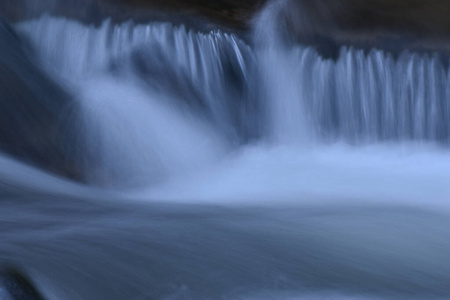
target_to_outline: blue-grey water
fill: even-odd
[[[278,25],[276,16],[286,3],[279,1],[266,7],[255,20],[251,39],[220,31],[201,32],[168,23],[116,24],[106,19],[100,26],[82,24],[77,21],[46,16],[12,26],[35,54],[33,63],[66,91],[71,100],[58,117],[58,125],[70,138],[61,138],[61,149],[85,174],[80,184],[2,154],[0,158],[0,263],[22,267],[47,299],[248,299],[349,299],[450,299],[450,149],[450,77],[448,65],[440,55],[405,52],[397,57],[376,48],[368,52],[344,46],[335,60],[322,58],[314,48],[290,42],[286,28]],[[35,78],[20,77],[32,87]]]

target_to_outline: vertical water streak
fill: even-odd
[[[258,78],[260,86],[259,99],[265,111],[265,119],[268,137],[273,143],[294,144],[300,145],[304,144],[309,133],[304,110],[304,101],[312,101],[308,97],[304,84],[309,75],[305,76],[305,71],[309,71],[309,66],[314,58],[310,53],[311,49],[290,48],[284,39],[287,28],[280,23],[279,14],[288,3],[284,1],[271,2],[255,20],[254,37],[255,49],[258,60]]]

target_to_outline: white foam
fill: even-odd
[[[359,148],[341,145],[302,149],[291,147],[273,147],[261,146],[249,147],[230,156],[218,165],[188,178],[177,178],[158,188],[145,191],[141,196],[153,199],[190,202],[216,202],[250,204],[319,204],[342,203],[412,205],[418,205],[430,208],[450,208],[450,172],[450,156],[448,152],[433,148],[423,147],[382,145]]]

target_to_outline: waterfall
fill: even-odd
[[[28,35],[38,47],[42,58],[50,72],[66,80],[79,99],[79,111],[74,118],[80,125],[83,144],[81,156],[94,171],[107,169],[113,178],[120,177],[120,181],[134,181],[138,178],[160,178],[171,169],[185,169],[186,165],[198,166],[202,160],[217,156],[217,145],[224,147],[224,137],[233,144],[254,135],[254,124],[244,113],[253,103],[247,102],[248,89],[242,83],[249,77],[253,54],[250,47],[233,35],[218,31],[207,34],[201,34],[168,24],[135,25],[131,23],[115,25],[106,20],[100,27],[86,26],[73,21],[44,17],[38,20],[17,25],[20,31]],[[101,172],[92,181],[109,181],[111,176],[101,179],[105,174]]]
[[[59,18],[45,17],[16,25],[19,31],[30,38],[39,51],[42,63],[57,78],[64,81],[79,98],[78,111],[74,117],[82,126],[80,141],[84,146],[76,147],[83,162],[97,170],[109,170],[113,177],[140,178],[163,178],[165,174],[204,164],[243,144],[267,140],[271,144],[300,145],[341,141],[354,145],[374,144],[387,141],[397,143],[410,142],[447,144],[450,140],[450,109],[448,103],[450,92],[448,69],[439,54],[421,54],[405,52],[397,57],[381,50],[365,51],[343,46],[336,60],[322,58],[314,48],[289,42],[287,27],[279,26],[277,19],[272,17],[280,8],[277,3],[265,9],[255,22],[254,39],[249,44],[236,35],[218,31],[203,33],[165,23],[135,24],[131,22],[115,24],[108,20],[97,27]]]
[[[152,88],[176,94],[191,105],[204,109],[204,113],[231,136],[235,135],[256,136],[258,131],[277,136],[282,140],[286,134],[313,131],[316,136],[327,139],[336,138],[351,142],[402,141],[406,140],[431,141],[447,143],[450,137],[448,96],[450,92],[448,70],[439,54],[420,54],[405,52],[396,57],[381,50],[373,49],[369,52],[343,46],[336,61],[322,58],[313,48],[297,45],[291,46],[283,45],[281,40],[269,41],[276,32],[272,31],[259,39],[256,47],[251,47],[234,35],[216,31],[205,34],[167,24],[136,25],[131,22],[117,25],[107,21],[97,28],[62,19],[43,17],[42,19],[20,24],[20,31],[26,33],[37,44],[44,61],[72,80],[112,71],[116,68],[132,68],[132,72]],[[262,114],[261,109],[269,111]]]

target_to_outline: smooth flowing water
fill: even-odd
[[[255,21],[252,40],[220,31],[200,32],[167,23],[115,24],[107,20],[97,27],[62,18],[46,17],[17,24],[14,29],[30,42],[39,55],[35,63],[73,96],[59,123],[76,136],[63,147],[84,171],[84,185],[64,179],[1,155],[0,160],[0,262],[23,266],[47,299],[447,299],[450,295],[450,151],[450,76],[447,62],[438,55],[405,52],[397,57],[376,48],[368,52],[344,46],[335,60],[323,59],[313,48],[288,42],[289,32],[275,18],[286,3],[282,1],[267,6]]]

